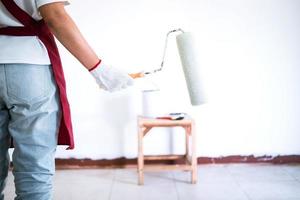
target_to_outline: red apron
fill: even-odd
[[[65,81],[64,74],[58,49],[53,35],[43,20],[37,21],[24,11],[12,0],[1,0],[1,1],[8,11],[19,21],[25,26],[23,27],[8,27],[0,28],[0,35],[21,36],[36,36],[42,41],[46,48],[52,65],[55,80],[58,87],[62,112],[62,114],[58,136],[58,145],[69,145],[68,149],[74,149],[74,142],[72,126],[70,109],[67,97],[66,90],[66,85]]]

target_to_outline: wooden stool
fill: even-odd
[[[182,120],[173,120],[163,119],[149,118],[141,116],[138,116],[138,176],[138,184],[143,186],[144,182],[144,171],[149,171],[172,170],[180,170],[191,171],[191,183],[196,185],[197,179],[197,167],[196,146],[195,121],[188,116]],[[149,155],[145,156],[143,152],[143,137],[154,127],[174,127],[179,125],[185,129],[186,151],[185,155],[165,155],[151,156]],[[184,158],[185,164],[168,165],[156,164],[148,165],[144,165],[144,160],[174,160]],[[191,144],[192,142],[191,151],[191,155],[190,157],[189,140],[191,137]]]

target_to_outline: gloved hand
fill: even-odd
[[[101,61],[101,63],[95,68],[90,71],[91,75],[93,76],[100,87],[101,88],[110,92],[113,92],[124,89],[134,84],[133,78],[128,74],[125,72],[121,70],[108,65],[107,65]]]

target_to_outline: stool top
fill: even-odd
[[[185,126],[190,125],[195,122],[194,121],[189,115],[185,116],[185,118],[181,120],[177,120],[161,119],[157,119],[154,117],[147,117],[139,115],[138,117],[138,121],[139,125],[144,126],[149,126],[147,127],[156,126]]]

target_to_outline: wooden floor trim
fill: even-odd
[[[288,155],[272,157],[273,156],[264,156],[256,157],[252,155],[247,156],[233,155],[235,156],[215,157],[197,157],[198,164],[217,164],[240,163],[263,163],[284,164],[293,163],[300,164],[300,155]],[[123,157],[115,159],[108,160],[104,159],[102,160],[80,159],[56,159],[56,169],[74,169],[79,168],[77,169],[86,168],[121,168],[136,167],[137,159],[128,159]],[[146,163],[153,164],[157,163],[162,164],[181,164],[184,162],[181,158],[177,160],[148,160],[144,162]]]

